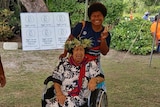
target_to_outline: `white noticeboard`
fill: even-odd
[[[69,14],[65,12],[48,12],[46,13],[21,13],[20,16],[21,22],[22,40],[22,46],[23,50],[41,50],[58,49],[62,49],[64,48],[64,44],[66,40],[70,34],[71,30],[70,29],[70,25]]]

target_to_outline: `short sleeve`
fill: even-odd
[[[63,62],[64,64],[65,59],[62,58],[59,62],[55,69],[54,70],[52,76],[53,82],[58,82],[56,83],[62,84],[63,79],[64,67]]]
[[[71,34],[75,37],[76,37],[80,34],[82,27],[82,23],[78,23],[72,30]]]

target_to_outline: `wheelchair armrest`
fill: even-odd
[[[50,76],[46,78],[44,82],[45,86],[46,85],[51,81],[52,81],[52,76]]]

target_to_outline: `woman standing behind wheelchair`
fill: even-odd
[[[92,41],[92,45],[88,52],[86,53],[88,56],[89,57],[94,58],[92,57],[96,58],[96,63],[98,64],[99,68],[101,68],[100,63],[100,54],[105,55],[109,52],[109,49],[111,37],[109,31],[108,33],[108,29],[105,29],[105,28],[102,24],[107,14],[107,10],[105,6],[102,3],[96,2],[92,4],[91,4],[89,8],[88,9],[88,16],[90,20],[91,21],[86,21],[83,23],[79,23],[73,28],[72,32],[68,38],[68,40],[72,40],[73,38],[82,39],[91,39]],[[99,83],[97,87],[102,88],[105,90],[106,90],[106,87],[104,82],[100,84]],[[60,55],[60,58],[68,56],[67,55],[67,50],[64,50],[64,53]],[[103,74],[102,68],[101,71]]]
[[[82,106],[87,103],[88,103],[88,98],[91,92],[92,91],[96,89],[96,85],[99,83],[104,81],[104,76],[101,72],[94,59],[88,58],[89,57],[85,56],[85,53],[87,50],[91,45],[91,40],[88,39],[78,40],[75,38],[74,39],[65,43],[65,49],[70,53],[70,57],[61,59],[58,65],[54,71],[52,76],[54,84],[54,91],[56,96],[53,98],[51,107],[78,107]],[[50,101],[45,101],[48,102]]]

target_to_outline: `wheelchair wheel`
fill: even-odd
[[[108,101],[106,92],[102,89],[97,89],[91,93],[90,102],[90,107],[108,107]]]
[[[54,88],[52,84],[48,89],[48,86],[47,86],[49,82],[52,82],[52,76],[50,76],[46,78],[44,82],[44,89],[43,89],[41,101],[42,107],[46,107],[47,102],[44,100],[48,99],[52,99],[55,95],[54,90]]]

